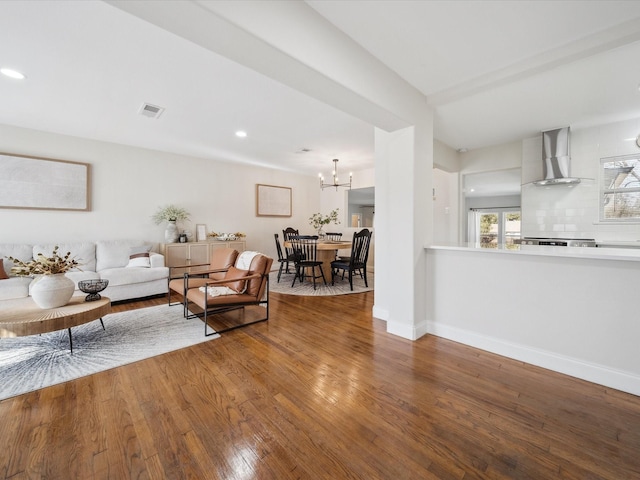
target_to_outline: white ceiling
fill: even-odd
[[[239,64],[101,1],[0,1],[0,66],[17,68],[29,76],[23,83],[0,76],[0,123],[201,157],[247,162],[311,174],[330,172],[332,158],[340,158],[340,169],[356,170],[373,166],[373,126]],[[435,137],[454,148],[476,148],[531,137],[543,130],[568,125],[574,128],[640,116],[640,2],[622,1],[348,1],[307,0],[308,5],[427,96],[435,111]],[[144,101],[167,108],[158,121],[136,114]],[[233,135],[237,129],[247,130],[248,138],[240,139]]]

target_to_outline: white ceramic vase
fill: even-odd
[[[176,225],[176,221],[168,221],[165,231],[165,243],[174,243],[178,241],[179,235],[178,230]]]
[[[62,273],[51,275],[42,275],[35,279],[31,287],[30,293],[34,301],[40,308],[45,309],[55,308],[63,306],[67,304],[71,298],[75,289],[75,283]]]

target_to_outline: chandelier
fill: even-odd
[[[333,178],[333,183],[324,183],[324,178],[321,173],[319,174],[320,182],[320,186],[322,190],[328,187],[335,187],[337,192],[338,187],[347,187],[351,190],[352,180],[352,173],[349,174],[349,182],[340,184],[338,178],[337,169],[338,159],[333,159],[334,165],[332,174]]]

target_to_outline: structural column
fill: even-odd
[[[432,179],[433,163],[433,116],[431,110],[425,107],[424,115],[411,127],[389,133],[379,129],[375,129],[376,181],[376,231],[374,316],[387,321],[387,331],[409,339],[415,339],[427,333],[426,262],[424,246],[430,242],[433,235]]]

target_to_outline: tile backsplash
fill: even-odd
[[[567,238],[595,238],[598,242],[613,241],[640,241],[640,223],[599,223],[599,199],[600,195],[599,176],[600,158],[638,153],[638,148],[633,140],[640,132],[640,119],[581,129],[571,129],[571,176],[582,178],[581,184],[573,185],[536,186],[530,182],[542,178],[542,146],[541,137],[523,140],[522,172],[523,184],[521,192],[522,236],[562,237]]]

